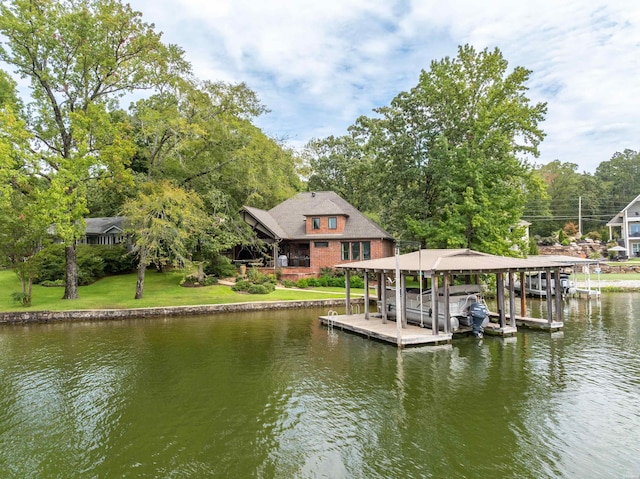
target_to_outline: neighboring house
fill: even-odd
[[[293,276],[317,275],[322,268],[331,268],[337,264],[385,257],[393,255],[394,238],[333,191],[299,193],[268,211],[246,206],[242,208],[241,215],[245,222],[252,226],[261,240],[272,245],[271,258],[268,262],[267,266],[283,268],[286,275]],[[234,260],[251,262],[260,258],[253,250],[246,248],[235,248]]]
[[[640,256],[640,195],[639,195],[607,223],[609,230],[609,240],[611,241],[613,237],[612,232],[612,228],[619,227],[620,231],[621,245],[626,249],[627,255]]]
[[[93,245],[114,245],[126,242],[126,236],[123,229],[123,223],[124,217],[119,217],[90,218],[85,218],[86,226],[85,236],[78,243]]]

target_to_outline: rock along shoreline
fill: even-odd
[[[0,312],[0,324],[46,323],[72,321],[118,320],[140,318],[158,318],[174,316],[186,316],[203,315],[236,312],[247,312],[269,310],[300,309],[345,306],[345,299],[337,298],[319,300],[277,301],[252,302],[185,306],[157,307],[125,309],[100,309],[82,310],[46,311]],[[364,298],[352,298],[351,304],[364,303]]]

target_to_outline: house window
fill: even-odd
[[[329,246],[329,243],[326,241],[318,241],[313,243],[316,248],[325,248]]]
[[[363,260],[367,260],[371,259],[371,250],[370,243],[371,242],[367,241],[366,242],[362,242],[362,258]]]
[[[313,230],[317,230],[320,229],[320,218],[312,218],[312,228]]]
[[[629,224],[630,232],[630,237],[640,237],[640,223],[631,223]]]
[[[351,245],[352,259],[355,260],[359,260],[360,258],[360,243],[358,242],[352,242]]]
[[[344,242],[342,243],[341,244],[341,252],[342,250],[341,259],[344,260],[349,260],[350,258],[349,254],[350,248],[349,249],[350,244],[348,242]]]
[[[337,217],[329,217],[328,220],[328,228],[331,229],[337,229]]]

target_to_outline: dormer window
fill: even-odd
[[[337,217],[329,217],[328,220],[328,228],[331,230],[337,229]]]
[[[319,217],[316,217],[312,218],[312,229],[315,230],[319,230],[320,228],[320,219]]]

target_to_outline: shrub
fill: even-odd
[[[185,276],[180,282],[180,286],[187,287],[200,287],[212,285],[218,282],[217,278],[213,276],[205,276],[203,280],[201,281],[198,280],[198,275],[193,273]]]
[[[308,280],[306,279],[301,279],[297,281],[297,287],[303,289],[308,287]]]
[[[287,288],[291,288],[296,287],[296,282],[291,280],[283,280],[282,282],[283,286]]]
[[[65,285],[65,281],[63,280],[52,280],[54,281],[49,280],[45,280],[40,283],[41,286],[46,287],[64,287]]]
[[[203,286],[207,286],[214,285],[218,283],[218,279],[214,276],[206,276],[203,282],[202,283]]]
[[[274,291],[275,287],[270,283],[266,283],[264,284],[254,284],[249,287],[248,292],[251,294],[268,294]]]
[[[104,246],[90,246],[89,248],[102,258],[104,265],[103,271],[105,275],[113,275],[130,273],[136,269],[136,261],[133,255],[128,253],[125,245],[121,244],[122,245]]]
[[[308,278],[307,281],[307,286],[310,287],[318,287],[320,284],[319,280],[316,278]]]
[[[226,257],[221,255],[217,255],[209,260],[207,264],[204,269],[204,272],[208,275],[215,276],[221,278],[228,278],[237,276],[237,270],[236,266],[232,263],[230,259]]]
[[[364,279],[358,276],[351,276],[350,279],[350,286],[353,288],[363,288],[364,286]]]
[[[135,269],[135,262],[133,257],[127,253],[125,245],[109,246],[77,245],[77,263],[78,285],[84,285],[91,284],[104,275],[129,273]],[[37,282],[41,283],[48,282],[64,281],[66,264],[64,244],[52,244],[43,249],[35,255],[34,260]]]
[[[233,285],[231,289],[234,291],[242,291],[247,292],[252,285],[253,284],[249,281],[245,280],[242,280],[238,281]]]

